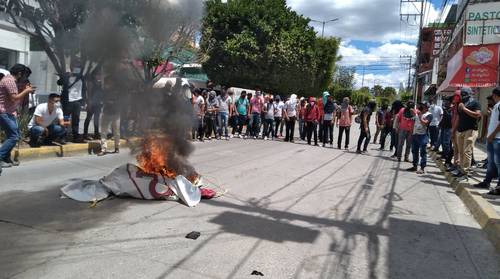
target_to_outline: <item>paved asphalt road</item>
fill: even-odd
[[[250,274],[255,270],[261,272],[268,278],[500,278],[500,257],[465,207],[448,187],[444,178],[432,164],[425,176],[400,171],[410,165],[386,159],[390,152],[379,152],[371,145],[369,155],[357,155],[352,152],[312,147],[300,143],[292,144],[237,139],[226,142],[197,143],[192,161],[206,181],[229,190],[225,197],[203,202],[193,209],[172,201],[146,201],[126,199],[114,199],[102,202],[94,209],[88,205],[59,197],[59,187],[76,178],[96,179],[131,159],[127,154],[111,155],[100,158],[89,156],[33,161],[16,168],[5,170],[0,179],[0,278],[259,278]],[[185,235],[194,230],[202,232],[197,240],[185,239]]]

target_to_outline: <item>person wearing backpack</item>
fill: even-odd
[[[335,121],[336,113],[335,115],[336,110],[336,106],[333,100],[331,95],[328,95],[324,106],[323,127],[323,136],[322,141],[323,145],[321,146],[325,147],[326,143],[329,142],[331,148],[332,146],[333,148],[333,128]]]

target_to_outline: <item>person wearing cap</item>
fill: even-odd
[[[489,191],[488,194],[493,195],[500,195],[500,180],[499,176],[500,172],[500,87],[498,87],[493,90],[492,98],[495,104],[491,110],[491,114],[488,125],[487,134],[487,162],[488,166],[485,179],[481,182],[473,186],[480,188],[489,188],[492,181],[495,177],[499,178],[496,186]]]
[[[475,142],[478,136],[478,123],[481,116],[481,112],[480,105],[472,96],[473,93],[471,87],[463,87],[460,92],[461,98],[461,103],[459,103],[457,107],[458,119],[456,130],[457,130],[457,145],[460,163],[460,168],[453,173],[453,177],[457,177],[458,181],[468,180],[472,159],[472,154]]]
[[[357,151],[355,151],[359,154],[367,152],[367,148],[369,143],[370,143],[371,137],[369,124],[372,113],[375,111],[376,107],[376,102],[372,100],[365,106],[365,107],[361,113],[360,116],[361,121],[360,124],[360,135],[358,141],[357,147]],[[363,150],[361,150],[362,145],[363,146]],[[364,145],[363,143],[364,140]]]
[[[413,116],[414,123],[412,139],[412,144],[413,166],[406,171],[416,172],[419,174],[424,174],[427,161],[427,146],[429,139],[428,133],[429,128],[429,124],[431,123],[433,116],[428,110],[428,105],[424,103],[419,103],[416,109],[412,109],[411,112]],[[420,158],[420,170],[418,168]]]
[[[20,134],[17,119],[17,115],[16,111],[20,102],[29,94],[34,91],[33,87],[28,83],[21,92],[18,91],[17,82],[27,78],[31,72],[28,67],[21,64],[15,64],[10,70],[10,75],[5,76],[0,82],[0,128],[5,134],[5,140],[0,147],[0,169],[19,165],[19,162],[14,162],[11,158],[11,152],[20,139]]]
[[[304,116],[305,126],[307,137],[307,141],[309,145],[311,145],[311,141],[313,134],[314,136],[314,140],[315,146],[318,146],[318,131],[317,127],[319,122],[321,118],[319,108],[317,104],[316,103],[316,98],[310,96],[309,100],[309,104],[306,105]]]
[[[65,137],[66,131],[65,127],[67,123],[64,120],[63,110],[60,107],[60,95],[54,93],[49,95],[48,102],[40,104],[35,108],[34,114],[28,125],[30,137],[30,141],[29,143],[31,147],[40,147],[42,143],[43,139],[49,141],[55,140],[64,145],[65,143]]]

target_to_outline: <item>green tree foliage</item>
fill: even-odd
[[[355,83],[354,78],[354,76],[356,71],[355,67],[345,66],[338,66],[336,70],[334,80],[335,80],[335,84],[342,88],[353,89]]]
[[[381,96],[383,92],[384,88],[383,87],[379,85],[375,85],[372,90],[374,96],[377,97]]]
[[[337,87],[339,86],[332,86],[334,87],[330,87],[328,91],[331,93],[332,93],[333,98],[337,101],[340,102],[346,97],[352,98],[353,91],[352,89]]]
[[[400,95],[400,100],[404,103],[405,103],[410,100],[413,100],[413,94],[411,92],[405,91],[406,92],[401,92]]]
[[[339,43],[338,39],[318,39],[313,29],[309,25],[309,19],[302,17],[288,7],[285,0],[228,0],[226,4],[219,0],[208,0],[206,4],[206,13],[202,26],[202,38],[200,46],[202,54],[202,61],[203,67],[210,79],[217,83],[248,88],[260,87],[265,90],[280,93],[297,93],[307,95],[317,95],[327,88],[331,80],[333,68],[336,61]]]
[[[364,87],[362,88],[354,91],[352,95],[351,102],[355,105],[359,107],[366,105],[372,98],[372,96],[369,91],[368,88]]]

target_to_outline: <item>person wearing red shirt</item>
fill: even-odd
[[[304,118],[308,144],[311,145],[311,140],[313,133],[314,135],[314,140],[315,146],[318,146],[318,141],[317,126],[321,117],[318,105],[316,103],[316,98],[312,97],[309,98],[309,103],[305,109]]]
[[[396,129],[398,133],[398,138],[397,155],[398,161],[402,161],[401,160],[403,145],[406,144],[405,149],[404,161],[409,163],[409,155],[412,142],[412,136],[414,123],[413,116],[410,110],[414,109],[415,105],[413,101],[408,101],[406,107],[402,108],[399,112],[396,117]]]

